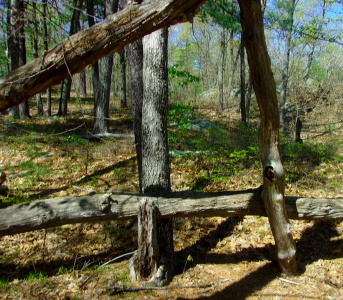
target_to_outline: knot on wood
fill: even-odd
[[[103,212],[111,212],[112,202],[117,202],[112,199],[111,194],[105,194],[101,196],[100,209]]]
[[[271,182],[273,182],[275,178],[274,170],[272,166],[267,166],[264,171],[264,176]]]

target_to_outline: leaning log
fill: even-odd
[[[133,219],[137,217],[140,199],[146,195],[124,193],[118,194],[112,193],[94,194],[72,197],[61,197],[42,200],[8,207],[0,210],[0,236],[16,234],[41,229],[76,223],[97,222],[108,220],[118,220]],[[166,193],[158,197],[148,196],[155,199],[158,211],[157,217],[160,218],[201,216],[206,217],[219,216],[223,217],[251,215],[267,216],[261,196],[261,189],[250,190],[235,192],[209,193],[191,192],[192,191]],[[337,198],[333,199],[323,198],[285,197],[286,207],[289,218],[296,219],[310,220],[317,219],[343,219],[343,198]]]
[[[115,14],[109,16],[103,21],[85,30],[79,32],[69,37],[63,42],[55,46],[36,59],[6,75],[0,79],[0,112],[5,110],[10,107],[20,103],[56,84],[68,76],[78,73],[94,62],[110,54],[121,51],[123,47],[148,34],[158,29],[165,28],[171,25],[182,22],[191,21],[205,0],[155,0],[137,1],[131,0],[123,10]]]

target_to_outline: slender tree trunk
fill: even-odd
[[[249,78],[247,91],[246,100],[246,114],[247,122],[250,118],[250,110],[251,106],[252,92],[252,80],[250,70],[249,71]]]
[[[243,36],[255,92],[260,111],[261,119],[259,134],[263,172],[263,185],[262,196],[276,244],[278,257],[278,261],[282,271],[286,273],[295,273],[297,268],[296,261],[296,248],[292,237],[291,228],[286,211],[284,195],[284,172],[278,148],[279,144],[279,128],[280,122],[276,92],[276,88],[264,35],[261,5],[260,0],[239,0],[239,4],[241,9],[241,20],[243,31]]]
[[[47,23],[47,0],[43,0],[42,14],[43,16],[43,34],[44,38],[43,39],[44,49],[47,53],[48,49],[48,43],[49,37]],[[46,112],[47,116],[51,116],[51,88],[48,88],[46,91]]]
[[[286,127],[285,121],[286,113],[286,102],[288,85],[289,75],[289,63],[291,48],[292,35],[294,19],[295,0],[288,0],[286,3],[287,23],[284,29],[285,33],[285,45],[283,57],[283,62],[281,82],[280,103],[280,131],[285,133]]]
[[[239,47],[235,56],[234,55],[233,33],[233,30],[231,30],[230,37],[230,63],[230,67],[229,67],[231,75],[230,74],[227,88],[228,98],[230,98],[232,88],[233,84],[233,79],[234,79],[237,67],[238,61],[240,54],[240,49]]]
[[[113,58],[113,54],[101,59],[100,66],[100,75],[99,80],[98,91],[95,93],[96,97],[94,101],[94,114],[95,120],[94,124],[93,133],[97,134],[108,133],[109,131],[109,107],[111,86],[112,80]],[[105,0],[105,16],[110,15],[118,11],[118,0]]]
[[[143,47],[142,40],[138,40],[124,48],[125,50],[129,68],[130,88],[130,92],[132,108],[133,120],[133,125],[137,157],[140,189],[142,192],[142,117],[143,95],[143,53]]]
[[[143,80],[144,88],[144,93],[142,120],[142,187],[143,193],[161,193],[170,191],[170,174],[168,152],[167,121],[168,95],[168,52],[167,47],[168,33],[168,29],[161,29],[143,38],[144,58]],[[137,256],[133,258],[138,280],[145,281],[154,286],[161,286],[166,284],[172,279],[174,268],[173,230],[172,219],[160,219],[154,221],[154,213],[153,204],[146,203],[142,203],[141,213],[145,215],[152,215],[150,230],[152,236],[156,234],[156,238],[152,238],[144,237],[145,226],[138,229],[143,238],[138,246]],[[142,226],[147,223],[141,223]],[[146,251],[147,248],[151,250]]]
[[[80,82],[80,96],[82,97],[86,97],[87,95],[87,77],[86,72],[84,69],[81,73],[80,71],[80,78],[79,76]]]
[[[97,61],[92,64],[92,78],[93,92],[94,102],[95,104],[95,99],[99,97],[98,96],[97,94],[99,90],[98,85],[99,87],[99,80],[100,74],[99,65],[99,61]],[[91,27],[95,25],[94,11],[94,1],[92,0],[87,0],[87,15],[89,27]]]
[[[130,83],[130,94],[132,109],[133,121],[133,125],[137,158],[139,179],[139,189],[142,193],[142,118],[143,96],[143,44],[141,39],[139,39],[125,47],[126,61],[128,62],[128,66]],[[119,5],[119,9],[124,9],[128,0],[120,0]]]
[[[223,26],[221,29],[220,42],[220,53],[219,57],[218,76],[218,112],[220,113],[223,111],[224,107],[224,88],[223,90],[224,82],[223,84],[224,78],[225,63],[226,49],[226,30]]]
[[[241,46],[240,55],[240,88],[241,91],[240,96],[240,104],[241,120],[244,124],[245,123],[247,122],[246,111],[246,106],[245,77],[245,53],[244,46],[243,33],[241,36],[241,43],[240,48]]]
[[[33,48],[33,57],[36,58],[38,57],[38,29],[37,10],[37,6],[36,2],[32,2],[33,12],[34,31]],[[40,116],[44,115],[43,107],[43,103],[41,93],[39,93],[37,94],[36,95],[37,111],[37,115]]]
[[[59,109],[58,114],[59,115],[65,116],[67,113],[67,109],[68,103],[70,99],[70,95],[72,83],[72,79],[73,78],[69,77],[63,80],[61,87],[61,92]],[[74,8],[70,26],[70,36],[74,34],[79,31],[80,28],[79,23],[79,19],[83,2],[83,0],[74,0],[73,3]]]
[[[120,66],[121,74],[120,93],[121,97],[120,98],[120,107],[122,108],[126,108],[127,106],[127,101],[126,82],[126,64],[125,51],[125,47],[120,54]]]

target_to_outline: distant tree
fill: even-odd
[[[70,75],[62,81],[61,87],[61,91],[59,107],[58,114],[63,116],[67,114],[67,108],[68,102],[70,99],[70,95],[72,83],[72,79]],[[70,28],[69,32],[70,36],[74,34],[80,30],[79,17],[80,19],[81,8],[83,4],[83,0],[73,0],[73,7],[74,7],[72,16],[70,24]]]
[[[48,51],[49,45],[49,37],[47,21],[47,0],[42,0],[42,8],[43,28],[43,39],[44,51]],[[49,87],[46,91],[46,112],[47,116],[51,116],[51,87]]]
[[[26,64],[26,51],[25,28],[25,8],[23,0],[11,0],[9,8],[9,27],[8,42],[8,46],[10,61],[10,72]],[[30,117],[29,112],[28,100],[16,106],[11,108],[9,114],[12,116],[19,117],[23,118]]]
[[[109,131],[109,108],[111,85],[112,81],[113,59],[113,54],[112,54],[104,58],[99,61],[99,78],[98,83],[96,87],[94,103],[94,116],[95,120],[94,125],[93,132],[97,134],[108,133]],[[105,4],[105,17],[114,13],[118,11],[118,0],[106,0],[104,4]]]
[[[209,21],[219,25],[221,27],[219,43],[220,43],[220,49],[218,69],[218,112],[221,112],[224,108],[224,74],[226,67],[226,61],[227,37],[233,38],[234,32],[238,32],[240,27],[239,20],[238,9],[237,5],[230,0],[209,0],[202,6],[200,14],[200,18],[204,21]],[[233,60],[233,57],[229,58]]]
[[[33,37],[33,57],[36,58],[39,56],[39,31],[38,24],[39,22],[37,14],[37,4],[34,0],[32,3],[32,10],[33,10],[32,14],[33,30],[34,28]],[[42,97],[41,93],[36,94],[37,111],[37,115],[41,116],[44,114]]]
[[[121,74],[120,93],[120,107],[122,108],[126,108],[127,106],[127,100],[126,81],[126,68],[127,62],[125,52],[125,47],[120,54],[120,70]]]

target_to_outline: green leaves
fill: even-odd
[[[179,87],[183,87],[189,84],[189,83],[198,82],[200,81],[200,78],[196,76],[185,70],[180,70],[179,67],[183,65],[181,63],[177,63],[168,67],[168,76],[169,80],[175,79],[177,81],[175,85],[177,86],[170,92],[171,94],[175,92],[176,92]]]
[[[224,28],[233,30],[237,30],[241,27],[239,20],[240,20],[237,3],[232,1],[224,0],[208,0],[202,7],[199,14],[200,19],[204,22],[212,22]]]

